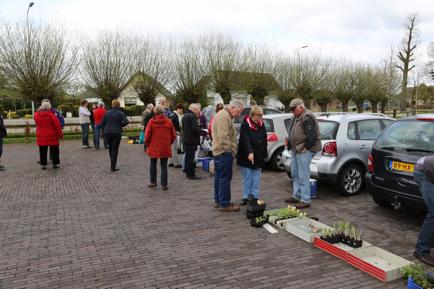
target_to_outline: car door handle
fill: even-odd
[[[410,184],[410,181],[409,180],[404,178],[400,178],[398,182],[398,184],[402,186],[406,186]]]
[[[362,150],[367,149],[367,146],[365,145],[361,145],[359,148]]]

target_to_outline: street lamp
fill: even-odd
[[[29,11],[32,6],[33,8],[34,2],[30,2],[28,6],[27,12],[26,15],[27,33],[27,39],[29,47],[30,45],[30,32],[29,15]],[[31,103],[32,109],[32,115],[34,115],[35,107],[34,101],[32,99]]]
[[[34,3],[35,2],[30,2],[28,6],[27,13],[27,18],[28,20],[28,16],[30,8],[33,7]]]

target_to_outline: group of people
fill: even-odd
[[[263,111],[261,107],[254,105],[242,121],[238,138],[232,121],[239,117],[243,109],[243,102],[234,99],[225,107],[221,104],[216,105],[216,114],[211,120],[207,130],[212,138],[212,151],[215,166],[214,185],[214,206],[223,212],[235,212],[240,210],[240,206],[231,202],[231,184],[234,158],[239,166],[243,181],[243,193],[240,205],[244,205],[250,200],[256,201],[259,197],[261,172],[267,157],[267,134],[263,119]],[[163,190],[168,190],[168,163],[177,168],[182,167],[187,179],[194,180],[200,179],[195,170],[195,158],[200,143],[201,131],[205,126],[199,104],[191,103],[186,111],[182,104],[177,104],[173,113],[168,107],[165,98],[161,98],[155,107],[149,104],[143,114],[144,142],[145,150],[150,158],[150,178],[149,187],[157,187],[157,163],[160,159],[160,180]],[[310,163],[315,153],[321,150],[321,146],[318,122],[312,112],[305,107],[302,99],[293,99],[290,104],[290,109],[293,114],[288,131],[288,148],[291,152],[291,171],[293,183],[292,197],[284,201],[302,209],[310,206]],[[87,107],[88,102],[83,99],[79,111],[80,125],[82,129],[82,148],[88,148],[89,124],[95,132],[94,147],[99,150],[100,135],[104,140],[104,147],[109,150],[111,171],[117,171],[117,157],[123,129],[129,122],[125,114],[120,108],[119,100],[113,100],[111,104],[112,108],[107,111],[102,102],[95,104],[90,112]],[[434,266],[434,257],[430,254],[434,243],[434,156],[427,156],[420,159],[415,166],[414,176],[428,209],[428,213],[425,219],[419,235],[414,256],[426,264]],[[60,113],[53,107],[48,99],[44,99],[34,115],[36,127],[36,140],[39,150],[41,167],[45,170],[47,165],[48,151],[55,170],[60,164],[59,151],[59,140],[63,138],[64,119]],[[8,134],[0,113],[0,170],[4,170],[1,160],[3,144],[3,140]],[[180,152],[185,156],[180,159]]]

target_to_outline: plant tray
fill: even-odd
[[[347,260],[347,253],[356,249],[352,247],[341,243],[332,244],[327,242],[323,240],[319,237],[315,237],[314,240],[314,246],[336,257],[345,261]],[[361,249],[362,248],[363,248],[371,246],[373,245],[365,241],[363,241]]]
[[[284,230],[286,226],[286,223],[291,219],[282,219],[284,220],[279,220],[275,222],[276,227],[278,227],[280,229]]]
[[[424,288],[415,283],[415,281],[411,278],[413,277],[409,277],[408,280],[407,285],[407,289],[422,289]]]
[[[403,258],[393,254],[380,248],[373,246],[369,246],[371,247],[360,248],[352,250],[347,253],[347,262],[352,265],[359,269],[384,282],[391,281],[402,277],[401,268],[409,265],[413,263]]]
[[[321,229],[333,229],[329,226],[309,218],[301,217],[297,217],[299,218],[294,218],[290,219],[286,222],[285,229],[290,233],[294,235],[307,242],[312,243],[314,242],[314,238],[321,236],[321,232],[315,233],[311,231],[311,226]]]

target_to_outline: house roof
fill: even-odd
[[[246,92],[250,90],[253,83],[258,82],[262,83],[268,87],[270,87],[270,91],[274,92],[279,90],[282,88],[280,86],[271,74],[267,73],[248,72],[240,71],[217,71],[215,75],[211,76],[211,75],[203,77],[198,84],[204,87],[208,87],[213,86],[212,81],[213,78],[220,79],[228,83],[229,89],[233,91],[244,91]]]
[[[147,79],[152,79],[152,77],[142,72],[137,72],[131,77],[129,81],[125,84],[121,90],[122,91],[129,87],[136,78],[141,76]],[[159,92],[164,95],[170,97],[174,96],[173,95],[166,87],[159,82],[157,80],[157,85],[159,88]]]

